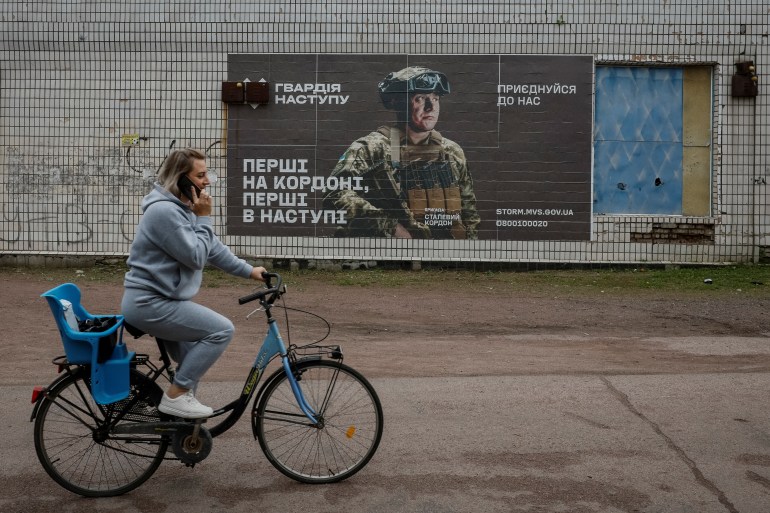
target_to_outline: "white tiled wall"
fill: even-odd
[[[0,1],[0,254],[126,255],[138,214],[137,204],[171,144],[210,148],[211,165],[221,180],[215,187],[226,186],[224,108],[219,99],[221,80],[225,80],[228,53],[484,53],[593,55],[597,62],[652,64],[714,63],[716,71],[712,218],[594,216],[590,242],[508,241],[411,241],[227,236],[223,216],[216,217],[221,236],[237,253],[257,257],[324,259],[543,262],[683,262],[710,263],[756,261],[760,247],[770,246],[768,187],[770,180],[770,145],[768,9],[765,0],[694,2],[690,0],[609,2],[601,1],[440,1],[427,4],[410,1],[197,1],[125,0],[121,2]],[[716,237],[713,244],[643,244],[630,242],[630,233],[651,231],[653,223],[713,223]],[[729,97],[733,63],[746,58],[756,61],[761,94],[757,99]],[[145,138],[133,148],[123,145],[120,138],[129,133]]]

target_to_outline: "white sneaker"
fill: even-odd
[[[189,390],[184,394],[172,400],[165,392],[158,407],[160,412],[179,417],[189,419],[201,418],[213,415],[213,409],[200,403],[195,397],[192,390]]]

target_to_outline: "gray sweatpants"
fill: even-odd
[[[191,301],[171,300],[142,290],[125,288],[121,308],[126,321],[153,336],[176,342],[165,345],[171,357],[179,365],[173,382],[181,387],[194,390],[205,373],[218,359],[232,339],[235,328],[229,319],[210,309]]]

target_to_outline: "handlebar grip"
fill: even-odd
[[[279,274],[275,273],[263,272],[262,276],[265,282],[266,288],[260,290],[249,295],[239,298],[238,301],[240,305],[250,302],[254,300],[263,298],[269,294],[273,294],[278,293],[282,283],[282,280]],[[272,278],[277,278],[277,283],[275,287],[271,283]],[[275,301],[275,298],[271,299]]]
[[[259,298],[264,296],[267,291],[265,290],[261,290],[246,296],[239,298],[238,303],[241,305],[245,304]]]

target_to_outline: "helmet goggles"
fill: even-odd
[[[418,92],[420,93],[435,92],[440,95],[449,94],[450,92],[450,85],[445,75],[437,72],[432,72],[419,75],[408,80],[407,91],[410,92]]]
[[[378,86],[382,94],[401,93],[427,93],[434,92],[440,95],[450,94],[451,89],[447,77],[442,73],[429,70],[405,80],[391,74]]]

